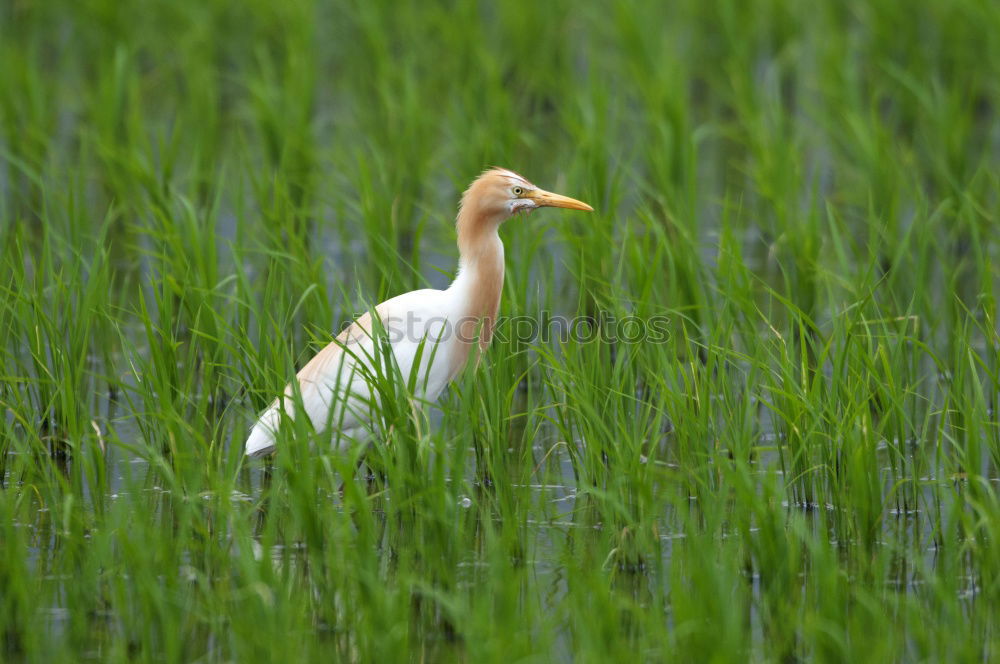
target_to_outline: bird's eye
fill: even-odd
[[[512,192],[515,196],[520,197],[524,192],[523,188],[516,186],[512,189]]]

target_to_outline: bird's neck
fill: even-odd
[[[480,349],[485,349],[491,341],[500,301],[504,277],[504,248],[497,231],[499,224],[490,219],[473,217],[464,209],[458,220],[458,242],[460,257],[458,273],[449,290],[454,293],[460,303],[459,338],[470,344],[478,338]]]

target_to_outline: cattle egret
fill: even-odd
[[[456,224],[460,257],[457,276],[446,290],[422,289],[397,296],[373,307],[400,373],[405,378],[416,369],[417,397],[432,402],[466,364],[475,347],[477,356],[490,345],[504,278],[504,248],[497,231],[513,215],[546,206],[591,211],[589,204],[543,190],[512,171],[494,167],[477,178],[462,195]],[[359,317],[333,341],[309,361],[296,376],[303,409],[317,431],[332,427],[346,433],[368,423],[367,406],[377,399],[370,384],[372,365],[378,362],[370,312]],[[275,451],[275,436],[283,413],[294,418],[293,384],[261,414],[244,446],[248,456],[260,456]]]

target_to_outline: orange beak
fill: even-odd
[[[555,207],[587,211],[593,211],[593,208],[587,204],[575,199],[539,189],[537,189],[528,193],[525,197],[535,201],[538,207]]]

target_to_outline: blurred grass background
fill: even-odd
[[[4,661],[401,661],[746,661],[988,661],[997,657],[1000,586],[998,227],[1000,180],[1000,4],[987,0],[896,2],[414,2],[11,0],[0,5],[0,649]],[[242,442],[254,415],[356,311],[407,289],[447,285],[455,265],[453,220],[459,193],[481,169],[496,163],[595,206],[594,215],[537,214],[505,225],[508,269],[502,313],[670,317],[670,341],[662,344],[503,341],[427,415],[399,395],[380,413],[386,437],[370,453],[375,482],[354,471],[357,456],[309,452],[307,429],[289,439],[271,463],[241,464]]]

